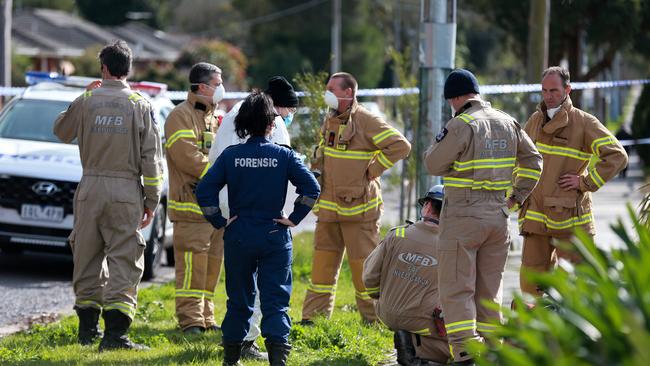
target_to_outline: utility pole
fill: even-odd
[[[550,13],[550,0],[530,0],[529,23],[528,45],[527,56],[527,82],[532,83],[536,83],[540,82],[542,71],[548,67],[548,46]],[[529,98],[526,115],[530,115],[535,109],[537,104],[540,100],[540,93],[528,93]]]
[[[11,87],[11,39],[12,17],[12,0],[2,0],[2,13],[0,16],[0,25],[2,29],[2,37],[0,37],[0,86],[7,87]]]
[[[417,176],[416,189],[418,197],[423,196],[434,182],[440,184],[440,177],[432,177],[428,175],[422,158],[423,152],[434,142],[434,137],[450,117],[451,111],[444,98],[444,83],[448,75],[454,67],[456,34],[456,0],[421,0],[420,36],[419,117],[418,126],[415,132],[417,137],[415,153],[417,157],[416,176]]]
[[[331,49],[332,55],[331,70],[331,74],[341,71],[341,0],[333,0],[332,2],[333,20],[331,32]]]

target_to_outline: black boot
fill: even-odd
[[[101,310],[94,308],[82,308],[74,307],[79,319],[78,342],[82,345],[90,345],[98,338],[102,336],[102,332],[100,331],[98,323]]]
[[[415,365],[416,356],[416,352],[412,340],[412,335],[408,332],[403,330],[399,330],[394,333],[394,344],[397,354],[397,360],[398,364],[404,366],[408,366]]]
[[[222,345],[224,349],[224,355],[223,366],[241,366],[239,359],[241,358],[242,348],[242,343],[228,343],[224,342]]]
[[[105,350],[120,349],[147,350],[149,347],[132,342],[126,335],[132,321],[127,315],[118,310],[110,310],[102,312],[105,323],[105,333],[100,343],[99,348],[100,352]]]
[[[241,357],[244,359],[254,360],[261,361],[268,361],[268,353],[260,351],[259,347],[255,343],[255,341],[244,341],[241,353]]]
[[[291,349],[291,345],[284,343],[275,343],[266,340],[265,345],[268,352],[268,357],[270,366],[285,366],[289,354]]]

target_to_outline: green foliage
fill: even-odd
[[[648,227],[640,223],[629,207],[630,215],[635,226],[634,240],[625,230],[620,222],[613,228],[624,243],[624,247],[605,250],[596,246],[590,236],[580,232],[573,244],[583,261],[571,270],[560,269],[550,273],[530,274],[529,278],[548,290],[546,296],[538,300],[536,306],[530,311],[520,297],[516,297],[517,311],[505,310],[506,323],[494,332],[494,339],[504,338],[505,342],[492,348],[484,344],[473,344],[474,351],[481,353],[478,361],[480,365],[565,365],[642,365],[650,363],[650,350],[647,346],[650,342],[650,268],[650,231]]]
[[[307,107],[308,115],[302,114],[296,115],[290,132],[292,136],[292,145],[294,149],[308,157],[312,156],[319,138],[319,132],[326,109],[326,105],[324,101],[324,93],[328,76],[327,72],[320,72],[315,74],[311,73],[304,73],[297,75],[294,81],[297,85],[297,89],[303,91],[307,94],[300,99],[301,107]]]
[[[122,0],[118,1],[110,0],[76,0],[77,8],[83,17],[88,20],[97,24],[104,25],[118,25],[130,21],[127,17],[127,13],[132,12],[144,12],[151,13],[151,17],[148,20],[149,26],[158,27],[156,14],[163,11],[166,7],[168,1],[158,0]]]
[[[98,58],[98,54],[103,46],[98,45],[86,49],[83,55],[70,60],[74,67],[74,74],[80,76],[96,77],[101,78],[100,62]]]
[[[650,134],[650,85],[646,84],[643,89],[633,113],[631,133],[633,137],[637,139],[642,138],[647,138]],[[637,145],[635,148],[645,166],[650,166],[650,145]]]
[[[246,74],[246,70],[248,62],[246,57],[239,48],[225,41],[213,40],[198,40],[189,44],[182,52],[175,64],[176,69],[183,70],[186,79],[190,69],[195,63],[202,62],[206,62],[214,64],[221,68],[223,72],[222,77],[227,87],[243,90],[247,89]]]
[[[25,72],[33,68],[33,64],[31,59],[29,56],[19,55],[12,51],[11,70],[11,80],[12,86],[26,86],[25,79]]]

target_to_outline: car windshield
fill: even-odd
[[[35,100],[22,99],[11,104],[8,108],[0,117],[0,137],[5,138],[40,141],[51,142],[60,142],[57,137],[53,134],[53,125],[60,112],[66,110],[70,103],[65,101]]]

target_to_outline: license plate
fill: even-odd
[[[53,222],[59,222],[63,221],[64,217],[64,211],[63,207],[53,206],[45,206],[30,204],[23,204],[21,208],[21,218],[28,220],[42,221]]]

